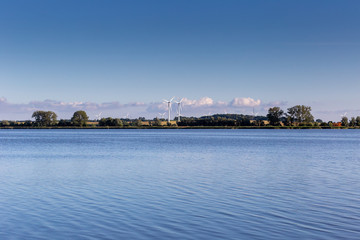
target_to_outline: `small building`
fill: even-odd
[[[332,126],[337,127],[341,127],[342,126],[341,122],[336,122],[332,124],[334,125]]]

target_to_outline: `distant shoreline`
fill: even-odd
[[[340,127],[318,126],[180,126],[182,127],[176,126],[143,126],[139,127],[135,126],[120,127],[112,126],[107,127],[107,126],[96,127],[92,126],[84,127],[77,127],[73,126],[59,127],[55,126],[51,127],[34,127],[12,126],[8,126],[6,127],[0,127],[0,129],[85,129],[83,130],[90,129],[290,129],[288,130],[297,129],[360,129],[360,127]]]

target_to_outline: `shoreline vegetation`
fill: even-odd
[[[147,119],[140,117],[135,119],[123,118],[114,118],[110,117],[94,120],[90,120],[86,112],[82,110],[76,111],[71,119],[63,119],[57,120],[57,114],[51,111],[35,111],[31,116],[36,120],[18,121],[10,121],[4,120],[0,121],[0,129],[360,129],[360,116],[349,119],[345,116],[342,117],[340,122],[325,122],[320,119],[315,120],[311,112],[311,107],[302,105],[297,105],[287,109],[286,113],[279,107],[273,107],[268,109],[268,114],[264,116],[237,114],[217,114],[199,117],[175,117],[173,120],[161,118]]]
[[[360,127],[337,127],[305,126],[181,126],[183,127],[175,126],[139,126],[141,127],[133,126],[124,127],[106,126],[107,127],[99,126],[89,126],[79,127],[75,126],[61,127],[57,126],[37,127],[12,126],[6,127],[0,127],[0,129],[85,129],[135,129],[191,129],[290,129],[346,129],[360,129]]]

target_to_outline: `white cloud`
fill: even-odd
[[[185,106],[191,106],[195,107],[206,106],[210,106],[214,105],[214,100],[208,97],[204,97],[198,100],[192,100],[185,98],[183,99],[182,104]]]
[[[255,107],[260,105],[261,104],[261,100],[255,100],[249,97],[245,98],[235,98],[230,102],[230,106],[237,107]]]

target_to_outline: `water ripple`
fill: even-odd
[[[144,131],[98,130],[90,131],[18,130],[20,131],[0,131],[0,239],[244,239],[360,239],[360,155],[358,151],[360,144],[360,133],[356,131],[330,131],[234,130]]]

